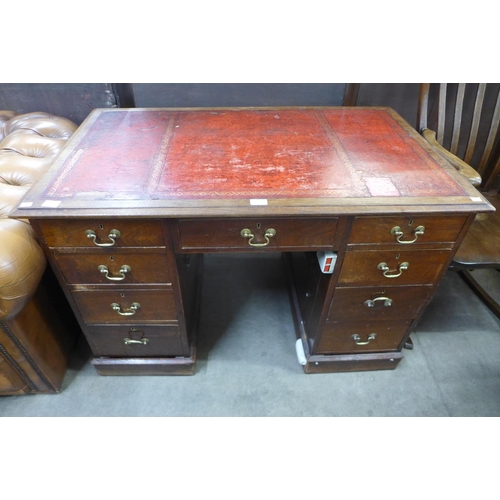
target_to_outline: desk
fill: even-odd
[[[92,349],[94,367],[103,375],[194,374],[203,253],[210,252],[282,252],[290,277],[290,294],[298,341],[298,352],[306,373],[395,368],[403,356],[402,351],[476,213],[493,210],[487,201],[445,161],[439,158],[400,116],[388,108],[320,108],[160,109],[96,109],[89,115],[45,176],[21,202],[12,216],[30,220]],[[335,252],[336,260],[332,274],[321,273],[316,252]],[[215,291],[217,283],[207,283]]]

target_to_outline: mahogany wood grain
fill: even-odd
[[[165,246],[163,239],[160,221],[150,220],[144,220],[120,219],[120,220],[101,218],[102,219],[40,220],[39,223],[45,240],[49,247],[83,247],[107,249],[112,247],[98,247],[87,236],[85,232],[90,229],[96,233],[96,242],[101,243],[111,243],[108,237],[112,229],[118,229],[121,234],[116,240],[112,248],[129,247],[146,247]]]
[[[121,376],[146,376],[169,375],[194,375],[195,371],[196,353],[193,351],[189,357],[175,358],[168,357],[154,358],[120,358],[98,357],[92,359],[92,364],[96,370],[100,375]]]
[[[338,219],[305,218],[276,219],[263,217],[251,219],[220,219],[216,220],[194,219],[183,219],[178,221],[179,233],[178,251],[190,250],[203,251],[224,251],[238,249],[247,251],[258,250],[275,250],[279,251],[325,249],[332,250],[336,248]],[[270,228],[275,230],[275,235],[269,238],[269,243],[265,246],[253,247],[249,244],[266,244],[265,233]],[[252,240],[241,235],[242,229],[249,229],[254,236]]]
[[[425,251],[401,249],[392,250],[383,249],[360,251],[348,251],[345,256],[339,279],[339,284],[345,285],[370,286],[376,286],[428,284],[434,284],[437,280],[447,263],[450,256],[450,250],[442,249],[429,249]],[[399,277],[389,278],[383,275],[383,271],[378,269],[378,265],[384,261],[389,268],[388,275],[395,275],[399,273],[399,265],[405,262],[409,263],[408,269],[403,271]]]
[[[387,353],[363,353],[353,354],[321,355],[310,355],[304,368],[304,372],[309,374],[318,373],[332,373],[341,372],[387,370],[392,370],[396,368],[404,357],[400,352],[391,352]]]
[[[393,322],[385,321],[359,322],[354,321],[334,323],[327,323],[323,329],[318,345],[313,349],[316,354],[322,354],[370,352],[393,351],[397,350],[409,327],[410,321],[402,321]],[[375,339],[369,341],[368,345],[357,345],[352,336],[358,334],[361,342],[367,342],[370,334],[376,334]]]
[[[412,216],[401,215],[396,217],[356,217],[354,223],[349,240],[349,244],[392,243],[398,244],[396,236],[390,232],[394,227],[399,226],[404,234],[400,239],[406,241],[415,239],[415,229],[420,226],[425,226],[424,234],[420,235],[414,243],[403,243],[400,245],[414,246],[418,246],[423,243],[442,242],[454,242],[457,238],[461,230],[467,219],[465,216],[447,216],[433,217],[418,215],[414,217]]]
[[[55,253],[55,258],[67,284],[99,284],[113,286],[122,286],[140,284],[170,284],[172,280],[164,253],[122,253],[118,250],[112,253],[80,253],[76,254],[64,253]],[[128,266],[130,270],[124,273],[119,272],[123,266]],[[108,273],[104,273],[99,270],[99,266],[106,266]]]
[[[107,326],[85,327],[85,333],[95,356],[122,357],[133,358],[140,357],[167,357],[182,356],[189,353],[184,352],[178,325],[144,326],[121,325],[119,326]],[[126,344],[125,338],[134,341]]]
[[[158,323],[170,321],[177,321],[176,305],[174,299],[172,289],[145,290],[131,289],[113,289],[104,291],[99,290],[85,291],[73,290],[72,295],[86,324],[121,324]],[[121,315],[111,307],[112,302],[120,305],[122,312],[129,312],[133,303],[139,303],[140,305],[135,314],[126,316]]]
[[[98,373],[107,375],[162,374],[193,374],[201,276],[201,252],[291,251],[297,285],[292,296],[294,318],[307,358],[305,372],[395,368],[403,356],[399,351],[449,263],[457,241],[461,240],[474,213],[493,211],[493,207],[401,117],[388,108],[319,108],[143,109],[95,110],[76,132],[44,178],[28,194],[13,216],[30,219],[79,319],[96,356],[93,363]],[[362,287],[390,288],[394,294],[395,315],[364,316],[356,302],[365,292]],[[133,268],[123,282],[108,283],[103,275],[94,275],[102,259]],[[412,245],[399,244],[389,230],[398,224],[403,230],[425,224],[426,232]],[[316,250],[336,250],[338,259],[332,276],[318,272]],[[151,343],[125,345],[123,331],[132,327],[151,335]],[[398,264],[407,261],[411,266],[398,278],[385,278],[376,265],[385,261],[394,275]],[[112,228],[122,233],[113,246],[97,247],[84,232],[94,230],[97,242],[108,243]],[[377,339],[367,347],[356,345],[350,335],[359,334],[362,342],[376,324]],[[115,302],[127,313],[134,302],[141,303],[134,315],[121,316],[110,307]],[[163,335],[165,326],[177,330],[179,335]],[[276,231],[267,242],[264,234],[271,228]],[[254,238],[240,235],[247,228]],[[248,242],[267,245],[253,248]],[[120,269],[109,266],[114,276]]]
[[[47,269],[31,301],[15,317],[0,321],[0,353],[7,362],[3,366],[7,371],[7,378],[0,386],[0,395],[11,395],[23,393],[56,393],[60,391],[67,368],[69,356],[81,331],[72,313],[60,288],[58,287],[51,269]],[[12,368],[23,381],[13,375]],[[9,390],[9,383],[13,385]]]
[[[479,214],[476,217],[453,259],[452,266],[458,269],[491,268],[500,268],[500,196],[496,195],[487,198],[497,210],[495,213]]]
[[[337,288],[332,301],[327,321],[336,322],[349,320],[358,321],[366,321],[408,319],[412,319],[416,317],[420,309],[427,303],[435,290],[432,286],[381,286],[377,287],[367,287]],[[392,301],[390,306],[385,305],[386,301],[380,300],[384,296]],[[370,308],[366,301],[374,301]]]
[[[31,390],[25,379],[23,379],[10,363],[6,357],[0,352],[0,395],[10,394],[22,394],[31,392]]]

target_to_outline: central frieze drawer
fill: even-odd
[[[184,354],[182,345],[181,336],[177,325],[145,326],[140,326],[120,325],[122,326],[86,327],[86,336],[93,349],[94,355],[100,357],[104,356],[113,357],[146,357],[169,356],[181,356]]]
[[[72,294],[86,324],[115,323],[157,323],[177,320],[177,315],[173,293],[172,289],[154,290],[128,290],[124,289],[118,290],[102,291],[73,291]]]
[[[347,251],[344,259],[338,283],[343,285],[352,284],[360,286],[389,285],[432,284],[436,282],[448,260],[450,255],[450,250],[446,249],[408,250],[392,250],[379,249],[370,251]]]
[[[415,318],[421,308],[425,305],[432,295],[434,287],[426,285],[427,286],[406,286],[337,288],[329,311],[327,321],[336,322],[347,320],[359,321],[392,320]]]
[[[135,247],[146,247],[165,246],[161,221],[156,220],[128,219],[73,219],[71,220],[40,220],[39,223],[46,241],[49,247],[86,247],[95,248],[100,247],[104,248]]]
[[[82,253],[76,254],[56,253],[55,258],[67,284],[149,284],[171,284],[171,277],[168,268],[165,254],[161,253],[97,253]]]
[[[455,242],[467,219],[463,216],[443,216],[439,217],[421,216],[398,216],[394,217],[357,217],[354,222],[348,244],[355,244],[392,243],[405,245],[428,243]]]
[[[371,323],[356,322],[340,323],[327,323],[324,328],[318,346],[315,351],[317,354],[327,354],[369,352],[388,351],[397,350],[405,335],[411,322],[393,322],[375,321]]]
[[[208,251],[238,249],[244,250],[259,249],[279,250],[324,249],[335,249],[337,242],[337,218],[295,218],[291,219],[277,218],[267,218],[259,219],[255,218],[241,219],[230,219],[209,220],[201,219],[187,219],[179,220],[178,226],[179,232],[178,246],[180,250],[187,250]]]

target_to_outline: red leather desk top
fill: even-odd
[[[185,207],[243,207],[257,199],[256,204],[276,205],[284,213],[289,205],[311,206],[314,213],[327,211],[318,207],[339,206],[349,199],[352,206],[366,203],[391,206],[427,204],[443,205],[443,199],[469,205],[472,192],[446,163],[429,150],[422,138],[394,112],[386,108],[243,108],[239,109],[133,109],[95,110],[79,129],[45,178],[20,206],[26,210],[37,208],[64,208],[73,209],[122,208]]]

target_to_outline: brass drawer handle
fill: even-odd
[[[116,242],[115,240],[121,236],[121,232],[115,229],[112,229],[109,234],[108,237],[111,242],[107,243],[100,243],[96,241],[97,236],[95,232],[94,231],[89,229],[85,231],[85,236],[86,234],[87,238],[92,239],[95,245],[101,247],[106,247],[113,246]]]
[[[371,333],[367,338],[367,340],[365,341],[361,341],[360,337],[358,334],[354,334],[351,336],[355,343],[360,346],[368,345],[371,341],[376,339],[376,335],[375,333]]]
[[[136,340],[128,338],[124,338],[124,342],[126,345],[133,344],[139,344],[146,345],[149,343],[149,339],[147,338],[143,338],[139,340]]]
[[[384,307],[388,307],[392,305],[393,300],[387,297],[378,297],[370,300],[366,300],[364,303],[367,307],[371,308],[375,307],[375,302],[383,300],[384,301],[383,305]]]
[[[120,304],[116,303],[111,303],[111,308],[119,314],[123,316],[131,316],[135,314],[137,310],[141,307],[139,303],[135,302],[133,302],[128,310],[124,311],[122,311]]]
[[[383,275],[388,278],[396,278],[402,275],[403,271],[407,270],[409,267],[409,263],[407,262],[400,263],[397,270],[390,270],[388,266],[385,262],[381,262],[383,263],[378,264],[377,269],[383,271]],[[390,273],[396,272],[399,270],[400,271],[396,274],[387,274]]]
[[[253,247],[263,247],[267,246],[270,242],[270,238],[275,236],[276,234],[276,230],[272,228],[267,229],[264,235],[266,242],[264,243],[253,243],[254,235],[249,229],[245,228],[246,229],[241,230],[240,235],[245,238],[248,238],[248,244]]]
[[[396,238],[398,242],[398,243],[405,244],[411,244],[417,241],[418,237],[424,234],[425,228],[424,226],[419,226],[415,228],[414,232],[414,236],[415,236],[413,240],[401,240],[401,238],[405,235],[399,226],[396,226],[391,229],[391,234],[392,234],[397,237]]]
[[[99,265],[98,268],[99,271],[104,274],[107,279],[113,281],[121,281],[125,279],[125,274],[131,271],[131,270],[130,266],[126,265],[121,266],[118,276],[110,276],[109,273],[107,266],[103,265]]]

